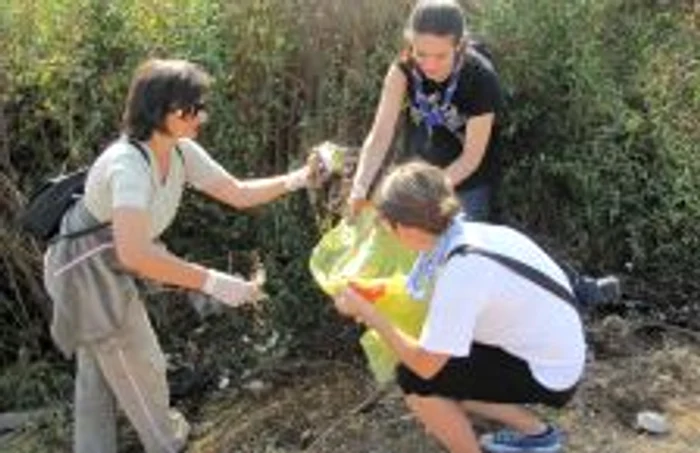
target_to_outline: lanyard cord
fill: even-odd
[[[428,130],[428,135],[432,136],[433,127],[443,125],[456,135],[457,131],[451,129],[445,119],[445,113],[449,108],[457,88],[460,74],[464,59],[464,53],[460,52],[455,60],[448,84],[443,97],[438,105],[431,103],[428,96],[423,91],[423,83],[425,79],[415,64],[411,71],[413,82],[413,91],[414,95],[413,106],[419,113]]]

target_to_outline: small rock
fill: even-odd
[[[201,335],[207,330],[207,326],[208,325],[204,324],[194,329],[193,333],[196,335]]]
[[[250,381],[243,385],[245,389],[251,392],[255,395],[259,395],[261,394],[270,388],[269,384],[268,384],[263,381],[258,379],[255,379]]]
[[[223,390],[227,388],[230,384],[230,378],[226,376],[222,376],[219,380],[218,386],[219,390]]]
[[[642,411],[637,414],[636,421],[636,428],[652,434],[659,435],[666,434],[671,430],[667,419],[664,415],[657,412],[649,411]]]

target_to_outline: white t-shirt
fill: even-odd
[[[156,157],[145,143],[142,148],[150,155],[148,162],[137,148],[125,139],[120,139],[108,147],[96,160],[88,174],[85,190],[85,203],[89,211],[101,222],[111,221],[114,208],[129,207],[146,210],[150,218],[151,230],[148,235],[152,238],[158,237],[172,222],[178,209],[185,184],[189,182],[195,189],[200,189],[219,178],[225,178],[227,173],[201,146],[191,139],[181,139],[178,143],[179,153],[174,147],[171,151],[170,165],[167,177],[162,182]]]
[[[520,276],[508,268],[489,258],[474,254],[454,256],[439,270],[427,315],[420,337],[420,345],[429,351],[460,357],[468,356],[473,342],[499,347],[528,363],[533,375],[542,385],[553,390],[564,390],[575,384],[582,374],[585,361],[585,343],[582,324],[577,312],[572,306],[538,285]],[[510,228],[474,222],[465,222],[462,240],[466,239],[468,244],[517,259],[543,272],[569,289],[568,278],[555,262],[528,237]]]

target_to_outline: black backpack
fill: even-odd
[[[29,201],[19,219],[20,225],[24,230],[38,239],[49,243],[61,239],[73,238],[85,235],[106,227],[109,223],[101,223],[91,227],[59,236],[60,225],[63,217],[70,207],[74,205],[84,194],[85,184],[90,167],[87,166],[66,174],[62,174],[48,179],[29,197]],[[132,145],[136,147],[150,165],[150,159],[145,149],[136,140],[128,140]]]

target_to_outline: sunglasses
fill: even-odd
[[[203,101],[198,101],[183,110],[185,113],[189,115],[195,116],[199,114],[201,112],[206,110],[206,103]]]
[[[181,118],[185,119],[190,118],[199,118],[201,122],[206,122],[208,118],[206,107],[206,103],[203,101],[198,101],[185,108],[180,108],[180,114]]]

